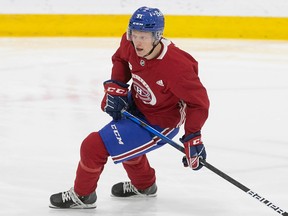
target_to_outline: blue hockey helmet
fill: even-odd
[[[134,30],[146,32],[152,32],[153,35],[156,41],[160,40],[163,34],[164,28],[164,17],[162,13],[159,9],[155,8],[144,7],[140,7],[140,8],[136,10],[130,19],[128,28],[127,33],[127,39],[131,41],[131,38],[132,30]]]

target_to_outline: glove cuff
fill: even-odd
[[[116,80],[110,79],[112,80],[108,80],[103,83],[104,87],[106,84],[114,83],[123,88],[128,88],[129,86],[130,85]]]
[[[178,139],[183,143],[184,143],[190,140],[191,140],[196,137],[199,136],[201,137],[201,131],[197,131],[199,132],[192,133],[186,136],[184,135],[183,134],[182,138]]]

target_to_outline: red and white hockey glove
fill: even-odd
[[[105,92],[105,94],[102,100],[101,105],[101,109],[110,115],[113,119],[114,120],[120,120],[122,117],[121,110],[128,107],[128,96],[127,98],[128,93],[128,89],[129,85],[115,80],[108,80],[103,83]]]
[[[201,139],[201,133],[199,132],[195,132],[197,133],[190,134],[186,136],[184,136],[179,140],[184,144],[185,150],[185,155],[187,155],[183,157],[182,161],[185,167],[189,167],[188,166],[194,170],[198,170],[202,168],[203,166],[200,162],[200,158],[205,160],[206,158],[206,151]]]

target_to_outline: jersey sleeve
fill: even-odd
[[[210,104],[206,89],[202,84],[198,76],[198,72],[197,61],[193,66],[193,67],[181,69],[172,77],[171,86],[171,90],[175,96],[186,103],[186,119],[184,127],[185,131],[185,135],[196,132],[201,130],[204,124],[208,117],[209,104]]]
[[[129,51],[131,47],[131,43],[126,39],[126,35],[125,33],[122,37],[119,48],[116,51],[112,57],[112,64],[113,64],[112,68],[111,79],[123,82],[123,83],[127,83],[131,78],[131,74],[130,72],[128,60],[129,56]]]

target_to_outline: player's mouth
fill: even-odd
[[[136,52],[139,53],[143,52],[144,49],[142,48],[136,48]]]

